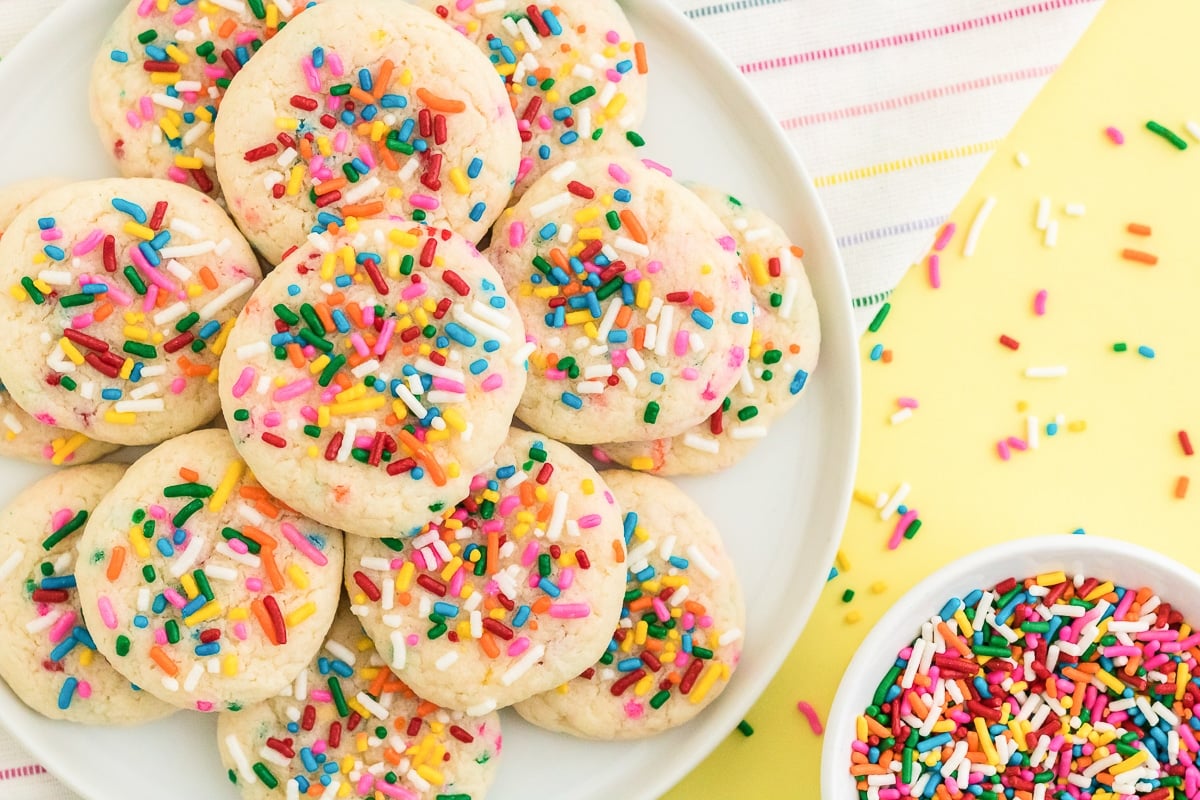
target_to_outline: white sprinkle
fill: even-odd
[[[176,217],[172,219],[169,228],[182,234],[193,240],[199,240],[203,235],[203,229],[199,226],[187,220]]]
[[[580,381],[575,388],[577,394],[594,395],[602,394],[607,384],[602,381],[590,380],[592,381]]]
[[[1190,120],[1185,123],[1185,129],[1193,139],[1200,141],[1200,124]]]
[[[211,125],[208,121],[198,120],[183,136],[182,142],[185,147],[190,147],[197,142],[204,138],[209,132]]]
[[[264,745],[259,751],[259,755],[262,760],[267,761],[280,767],[288,767],[290,764],[290,760],[277,751]]]
[[[25,553],[22,549],[18,549],[11,554],[0,566],[0,580],[6,579],[20,563]]]
[[[790,276],[785,279],[784,290],[779,310],[780,317],[784,319],[790,319],[795,305],[795,300],[798,295],[800,286],[799,282],[794,276]]]
[[[511,363],[518,364],[525,362],[528,358],[536,349],[536,345],[532,342],[527,342],[514,353],[511,359]]]
[[[655,354],[661,356],[665,356],[670,342],[672,330],[674,311],[674,306],[668,305],[663,308],[658,325],[658,330],[654,347]],[[649,344],[647,343],[645,348],[649,349]]]
[[[686,552],[690,563],[693,564],[698,568],[708,577],[713,579],[718,578],[721,574],[720,572],[695,545],[689,545]]]
[[[18,435],[23,432],[24,427],[16,417],[12,413],[6,412],[3,419],[4,426],[14,434]]]
[[[902,482],[895,491],[880,512],[880,519],[885,521],[892,517],[911,491],[911,485]]]
[[[215,551],[225,556],[235,562],[256,569],[261,566],[261,561],[260,557],[249,553],[243,554],[234,551],[223,541],[216,545]]]
[[[348,665],[353,666],[356,661],[356,654],[348,648],[335,640],[331,639],[325,643],[325,649],[336,658],[344,662]]]
[[[1038,449],[1039,445],[1039,422],[1037,417],[1033,415],[1028,415],[1026,422],[1026,440],[1030,449]]]
[[[600,341],[606,341],[609,333],[615,323],[615,319],[623,305],[621,298],[617,297],[610,304],[597,330],[597,339]]]
[[[239,360],[248,360],[258,355],[265,354],[269,351],[269,347],[266,341],[262,340],[258,340],[249,344],[243,345],[236,350],[236,355]]]
[[[390,634],[390,640],[392,647],[392,656],[390,664],[393,670],[400,670],[404,669],[406,662],[406,654],[405,635],[402,631],[394,630]]]
[[[249,784],[254,784],[258,782],[257,776],[253,771],[235,734],[229,734],[225,739],[226,748],[229,752],[239,772],[244,780]]]
[[[630,349],[626,351],[626,356],[633,369],[640,372],[645,369],[645,363],[641,355],[636,350]]]
[[[165,326],[177,320],[185,315],[188,311],[188,307],[183,301],[179,301],[156,313],[153,318],[154,323],[159,326]],[[266,342],[261,342],[262,346],[266,349]]]
[[[364,376],[375,372],[381,366],[377,359],[373,358],[360,364],[351,370],[352,374],[357,378],[361,380]]]
[[[616,371],[621,380],[627,385],[630,390],[635,389],[638,384],[638,380],[635,374],[627,367],[623,366]]]
[[[1067,203],[1064,208],[1064,212],[1067,216],[1076,217],[1083,217],[1086,213],[1086,208],[1085,204],[1079,203]]]
[[[730,435],[733,440],[744,440],[765,438],[767,434],[767,427],[764,425],[740,425],[730,429]]]
[[[201,319],[212,320],[216,313],[243,295],[253,290],[255,283],[254,279],[247,276],[228,288],[201,308],[199,312]]]
[[[361,182],[348,191],[343,196],[343,202],[347,204],[355,204],[360,200],[374,193],[382,185],[377,177],[371,176],[366,180]]]
[[[500,678],[502,685],[510,686],[518,680],[532,668],[544,655],[545,647],[540,643],[533,646],[520,657]],[[470,708],[467,713],[471,713]]]
[[[564,191],[547,199],[533,206],[529,210],[530,216],[536,220],[543,218],[568,205],[571,201],[571,197],[570,193]]]
[[[501,329],[507,329],[511,327],[513,320],[510,316],[495,308],[477,300],[472,303],[471,310],[472,314]]]
[[[1055,248],[1058,236],[1058,220],[1050,220],[1047,225],[1045,230],[1043,242],[1044,246],[1048,248]]]
[[[1027,367],[1024,372],[1025,377],[1042,379],[1047,378],[1056,378],[1065,376],[1068,372],[1067,366],[1063,365],[1057,365],[1053,366],[1041,366]]]
[[[364,691],[356,694],[356,700],[368,711],[378,719],[385,720],[390,717],[390,712]]]
[[[715,439],[703,436],[694,432],[690,432],[684,435],[683,444],[688,447],[695,450],[707,453],[714,454],[718,453],[720,449],[720,443]]]
[[[457,651],[448,651],[436,660],[435,663],[436,668],[440,671],[445,671],[457,661],[459,657]]]
[[[1046,230],[1050,218],[1051,208],[1051,200],[1049,196],[1044,196],[1039,199],[1037,208],[1036,223],[1036,229],[1042,231]]]
[[[195,689],[204,673],[204,667],[200,664],[195,664],[190,671],[183,684],[184,691],[190,692]]]
[[[506,332],[474,316],[460,306],[455,305],[452,311],[454,318],[465,327],[480,336],[497,340],[502,344],[511,341],[511,336]]]
[[[970,257],[974,255],[980,237],[987,219],[996,204],[995,196],[989,196],[984,201],[977,212],[966,237],[963,252],[964,257]]]
[[[125,400],[119,401],[114,405],[115,412],[122,413],[159,412],[164,410],[165,406],[163,398],[154,398],[156,399],[132,400]]]
[[[68,285],[72,283],[73,279],[70,272],[59,270],[41,270],[38,275],[39,279],[51,285]]]
[[[549,541],[555,541],[559,539],[561,535],[563,525],[566,519],[569,497],[566,492],[560,490],[555,497],[554,504],[551,517],[547,526],[547,537]]]
[[[912,417],[912,409],[908,407],[903,407],[890,416],[890,421],[892,425],[900,424],[906,421]]]
[[[187,281],[192,275],[192,271],[176,260],[172,259],[165,264],[165,269],[181,281]]]
[[[150,95],[153,104],[165,108],[175,110],[181,110],[183,107],[183,101],[177,97],[172,97],[163,93],[154,93]]]
[[[659,297],[653,297],[647,310],[647,319],[651,322],[657,322],[660,313],[664,305],[663,300]]]
[[[575,172],[578,165],[576,161],[572,160],[564,162],[549,172],[548,175],[551,181],[556,182],[563,182]]]
[[[164,375],[166,372],[166,366],[161,364],[144,368],[141,373],[143,378],[154,377],[158,377]]]
[[[461,403],[467,401],[467,395],[463,393],[454,392],[443,390],[432,390],[426,394],[426,398],[431,404],[438,405]]]
[[[1028,166],[1030,162],[1029,157],[1023,152],[1017,152],[1014,157],[1017,164],[1022,168],[1024,168]]]
[[[618,236],[614,242],[614,246],[617,250],[629,253],[641,257],[647,257],[651,254],[647,245],[635,241],[626,237]]]
[[[178,577],[193,567],[200,555],[205,543],[204,537],[197,535],[192,535],[184,551],[173,560],[169,571],[172,577]]]
[[[135,606],[139,612],[144,612],[148,610],[150,606],[150,597],[149,588],[143,587],[139,589],[136,600]]]
[[[739,640],[742,636],[742,631],[737,628],[732,628],[723,633],[718,639],[718,646],[725,646]]]
[[[502,11],[506,6],[506,0],[480,0],[475,5],[474,10],[477,15],[482,15]]]

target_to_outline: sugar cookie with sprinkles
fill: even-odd
[[[820,345],[820,322],[816,303],[801,259],[804,252],[793,244],[782,228],[762,211],[744,206],[738,199],[712,187],[692,186],[694,192],[718,213],[731,234],[724,244],[737,250],[750,281],[755,301],[752,341],[739,380],[716,411],[699,426],[676,437],[603,445],[599,449],[606,457],[626,466],[662,475],[699,474],[726,469],[746,457],[769,433],[769,426],[795,406],[818,360]]]
[[[471,496],[430,521],[415,537],[373,540],[349,536],[345,576],[353,610],[393,671],[423,698],[477,716],[551,689],[584,670],[601,655],[618,619],[625,574],[625,547],[618,504],[594,469],[567,447],[534,433],[513,429],[490,469],[474,477]]]
[[[259,485],[237,455],[225,430],[202,430],[167,441],[138,460],[93,512],[79,544],[80,560],[76,572],[82,609],[98,650],[128,679],[173,706],[205,712],[237,709],[280,693],[309,663],[324,640],[337,608],[344,554],[342,533],[313,523],[280,504]]]
[[[91,510],[120,478],[125,469],[123,465],[105,464],[70,468],[49,475],[21,492],[0,514],[5,539],[0,547],[0,623],[4,645],[0,650],[0,675],[24,703],[46,717],[90,724],[133,724],[162,718],[176,709],[135,688],[98,653],[81,615],[75,580],[76,545]]]
[[[259,48],[315,0],[131,0],[108,30],[92,68],[89,91],[90,113],[103,144],[123,176],[168,179],[220,198],[214,166],[213,129],[225,90]]]
[[[738,665],[742,651],[745,609],[740,583],[715,526],[684,492],[666,480],[619,469],[600,473],[624,511],[624,528],[629,554],[624,608],[606,652],[598,661],[561,686],[517,704],[514,709],[527,720],[541,727],[590,739],[633,739],[653,735],[688,722],[721,694]]]
[[[515,193],[517,198],[538,178],[563,160],[628,150],[645,144],[638,131],[646,112],[648,64],[644,45],[639,42],[616,0],[567,0],[531,5],[523,0],[417,0],[417,4],[434,12],[480,46],[504,80],[520,129],[523,153]]]
[[[482,800],[495,775],[503,745],[499,716],[495,713],[473,718],[420,699],[387,668],[344,601],[317,657],[284,694],[236,713],[223,713],[218,717],[217,736],[222,761],[244,800],[282,800],[299,796],[374,799],[384,797],[400,800]]]
[[[699,198],[658,169],[635,162],[595,158],[562,163],[536,183],[497,223],[488,253],[520,308],[534,351],[530,357],[529,388],[517,413],[522,421],[551,437],[575,444],[653,439],[678,435],[712,415],[743,372],[751,340],[753,304],[748,283],[719,218]]]
[[[71,184],[38,197],[12,222],[0,243],[0,338],[19,344],[0,353],[0,374],[16,403],[42,421],[121,445],[153,444],[207,423],[219,410],[215,368],[236,313],[262,276],[246,240],[214,201],[192,189],[168,181],[117,178]]]
[[[226,95],[215,131],[217,170],[230,211],[262,254],[274,264],[308,234],[343,225],[348,218],[393,217],[450,228],[474,242],[483,237],[510,197],[520,161],[520,139],[507,96],[489,61],[469,42],[427,12],[397,0],[340,0],[310,8],[270,42],[243,68]]]
[[[117,445],[90,439],[82,434],[44,423],[23,410],[11,397],[7,390],[0,386],[0,455],[36,463],[65,464],[77,465],[91,462],[118,449]],[[59,179],[42,178],[23,181],[0,188],[0,240],[9,225],[28,204],[46,192],[63,186],[66,182]]]
[[[472,475],[487,465],[504,440],[526,383],[526,342],[521,318],[492,265],[468,241],[448,231],[399,221],[367,220],[311,238],[270,274],[243,310],[222,360],[220,388],[227,421],[237,447],[266,488],[312,518],[354,533],[374,537],[406,535],[469,494]]]

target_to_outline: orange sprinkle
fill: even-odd
[[[314,188],[314,191],[317,196],[322,196],[344,187],[348,184],[348,180],[344,177],[340,177],[324,181]]]
[[[627,209],[620,212],[619,217],[622,223],[627,230],[630,236],[634,241],[643,244],[647,244],[648,240],[645,230],[636,214]]]
[[[113,548],[110,560],[106,570],[106,577],[110,582],[114,582],[120,575],[125,560],[126,552],[125,547],[118,545]]]
[[[480,646],[484,653],[490,658],[497,658],[500,654],[500,650],[493,635],[489,632],[485,631],[479,639]]]
[[[522,505],[525,507],[531,507],[535,501],[535,491],[532,484],[525,482],[519,486],[519,493]]]
[[[167,675],[173,677],[178,674],[179,668],[167,653],[159,645],[152,645],[149,650],[149,654],[151,658],[159,668],[163,670]]]
[[[297,368],[302,368],[305,364],[304,356],[299,344],[293,342],[285,345],[285,350],[292,365]]]
[[[638,74],[648,74],[648,64],[646,56],[646,49],[643,42],[637,42],[634,47],[635,56]]]
[[[321,302],[314,305],[314,310],[318,318],[324,326],[327,333],[328,332],[336,330],[336,326],[331,315],[329,306],[325,302]]]
[[[632,317],[632,309],[628,306],[622,305],[618,312],[615,321],[615,326],[618,328],[625,328]]]
[[[384,203],[381,201],[371,201],[371,202],[348,205],[341,207],[342,213],[347,217],[352,216],[360,218],[374,216],[380,213],[384,210]]]
[[[416,90],[417,96],[426,107],[433,111],[448,113],[460,113],[466,110],[465,102],[441,97],[422,87]]]
[[[881,359],[883,363],[891,363],[893,358],[893,351],[889,349],[885,349],[881,355]]]
[[[365,104],[369,105],[375,103],[375,97],[358,87],[352,87],[349,92],[349,96]]]
[[[410,433],[404,430],[399,430],[396,435],[399,441],[424,468],[437,487],[446,486],[447,478],[445,471],[432,452]]]
[[[205,287],[211,291],[217,289],[219,284],[216,278],[208,266],[204,266],[200,270],[199,274],[202,282]]]
[[[258,528],[250,525],[245,525],[241,531],[244,536],[254,542],[260,545],[264,550],[273,549],[277,546],[278,542],[275,538]]]
[[[373,98],[377,100],[385,93],[390,82],[394,68],[393,60],[385,59],[381,65],[374,81],[374,90],[372,94]]]
[[[183,480],[187,482],[199,482],[199,475],[196,471],[185,467],[179,469],[178,473]]]
[[[1138,223],[1129,223],[1127,226],[1127,231],[1132,234],[1143,236],[1150,236],[1152,231],[1150,226]]]
[[[299,148],[301,156],[306,160],[311,160],[313,153],[311,143],[308,139],[302,137],[299,141]]]
[[[632,601],[628,604],[629,611],[634,612],[649,608],[652,604],[652,598],[648,596],[644,596]]]
[[[797,258],[803,258],[805,251],[800,247],[792,245],[790,249],[793,256]]]
[[[217,32],[218,36],[222,38],[227,38],[233,34],[237,27],[237,22],[235,18],[231,17],[225,20],[218,29]]]
[[[208,375],[213,369],[206,365],[193,363],[185,356],[181,356],[178,360],[179,369],[185,376],[192,377],[203,377]]]
[[[568,257],[561,248],[552,248],[549,254],[551,262],[557,266],[565,270],[569,270],[570,268]]]
[[[358,328],[363,328],[364,326],[361,307],[355,302],[351,302],[346,305],[345,312],[354,326]],[[332,297],[330,299],[332,304]]]
[[[711,299],[706,295],[695,290],[692,294],[692,302],[703,311],[707,313],[714,311],[715,305]]]
[[[1187,476],[1180,476],[1177,480],[1175,488],[1175,497],[1179,499],[1183,499],[1186,497],[1188,490],[1190,481]]]
[[[251,606],[252,611],[256,619],[270,642],[274,645],[278,645],[278,641],[276,640],[274,626],[263,602],[261,598],[257,598],[252,601]]]
[[[428,716],[438,711],[438,706],[428,701],[422,701],[417,707],[413,716],[422,717]]]
[[[95,320],[99,322],[108,318],[114,310],[114,306],[108,302],[104,302],[98,306],[96,310],[93,314]]]
[[[640,326],[635,328],[633,334],[633,348],[636,350],[643,350],[645,339],[645,327]]]
[[[616,563],[620,564],[625,562],[625,550],[622,541],[618,539],[614,539],[612,545],[614,556]]]
[[[492,530],[488,532],[486,550],[486,574],[491,575],[496,573],[498,569],[498,531]]]
[[[379,160],[383,162],[384,166],[391,171],[397,171],[401,168],[399,162],[389,148],[380,143],[378,150],[378,154]]]
[[[387,670],[380,669],[371,684],[368,690],[369,694],[375,697],[379,697],[383,690],[383,686],[386,681],[389,674]]]
[[[531,608],[534,614],[542,614],[547,612],[551,605],[551,599],[547,596],[544,595],[539,597],[532,603]]]
[[[1146,252],[1130,248],[1122,249],[1121,255],[1123,259],[1149,265],[1155,265],[1158,260],[1157,256]]]

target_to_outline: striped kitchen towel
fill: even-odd
[[[934,235],[996,147],[1093,18],[1100,0],[726,0],[671,0],[722,48],[762,95],[804,159],[820,191],[841,248],[861,330],[912,263],[928,249]],[[75,796],[55,781],[13,740],[0,731],[0,798],[19,800],[64,800]],[[0,52],[1,56],[63,0],[0,0]]]

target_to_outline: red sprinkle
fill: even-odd
[[[645,669],[640,668],[626,674],[613,683],[610,689],[611,694],[618,697],[648,674]],[[695,664],[699,664],[699,661],[694,661]],[[685,681],[687,676],[685,675]]]
[[[585,550],[580,549],[575,552],[575,559],[581,569],[590,569],[590,561]]]
[[[63,332],[64,337],[74,343],[98,352],[104,352],[109,349],[109,345],[105,342],[99,339],[72,328],[65,328]]]
[[[165,201],[158,201],[147,225],[153,230],[158,230],[161,226],[166,214],[168,206]]]
[[[469,732],[456,725],[451,725],[449,731],[453,737],[465,743],[469,743],[473,742],[474,738]]]
[[[173,353],[187,346],[195,339],[195,335],[189,331],[179,335],[169,340],[163,344],[163,349],[169,353]]]
[[[1182,448],[1185,455],[1190,456],[1194,455],[1194,450],[1190,440],[1190,438],[1186,431],[1180,430],[1178,433],[1178,437]]]
[[[279,146],[273,142],[271,142],[248,151],[243,155],[246,162],[253,162],[276,155],[279,151]]]
[[[281,449],[286,447],[287,443],[285,439],[271,432],[262,432],[261,437],[262,441],[275,447]]]
[[[297,94],[292,96],[290,103],[293,107],[307,111],[312,111],[318,108],[318,102],[314,99]]]
[[[104,238],[103,245],[103,264],[106,271],[111,273],[116,271],[117,266],[115,248],[115,236],[109,235]]]
[[[447,593],[447,586],[436,579],[428,575],[421,575],[417,577],[417,582],[421,587],[433,594],[443,598]]]
[[[380,295],[387,295],[389,292],[389,287],[382,275],[378,267],[373,259],[367,259],[363,262],[363,266],[376,290]]]
[[[372,602],[376,602],[380,600],[381,596],[381,590],[372,582],[370,578],[360,571],[354,571],[353,578],[355,582]]]
[[[1020,345],[1018,341],[1006,335],[1000,335],[999,341],[1002,345],[1012,350],[1018,350]]]
[[[277,645],[283,645],[287,643],[287,630],[282,615],[281,611],[273,595],[266,595],[263,599],[263,604],[271,621],[274,631]]]
[[[468,296],[471,290],[466,282],[452,270],[445,270],[442,275],[443,281],[453,289],[461,296]]]
[[[595,191],[590,187],[577,181],[570,181],[566,187],[570,193],[585,199],[593,199],[595,196]]]

